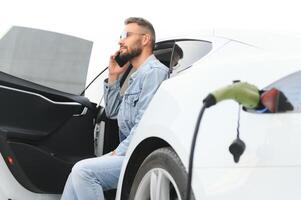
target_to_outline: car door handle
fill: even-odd
[[[77,116],[82,116],[87,114],[88,108],[86,107],[85,106],[80,114],[75,114],[72,116],[79,117]]]

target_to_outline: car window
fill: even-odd
[[[170,40],[157,43],[154,50],[154,54],[158,60],[168,67],[173,67],[172,76],[188,68],[194,63],[210,52],[212,48],[211,42],[198,40],[190,40],[186,39],[184,40]],[[124,83],[121,89],[121,93],[122,95],[128,86],[128,81],[130,76],[136,69],[132,68],[129,74],[126,78]]]
[[[156,44],[156,47],[154,51],[155,56],[164,64],[169,67],[172,67],[173,74],[176,74],[186,69],[210,52],[212,48],[212,43],[207,41],[197,40],[190,40],[186,39],[184,40],[167,41],[161,42]]]
[[[283,78],[279,80],[264,88],[262,89],[264,90],[268,90],[274,88],[275,88],[281,91],[285,96],[290,104],[292,104],[293,108],[293,110],[286,111],[289,112],[301,112],[301,71],[298,71]]]
[[[0,71],[31,82],[54,89],[73,94],[80,94],[85,87],[88,67],[93,43],[90,41],[58,33],[23,27],[12,27],[0,40]]]

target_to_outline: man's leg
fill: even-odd
[[[65,188],[62,196],[62,200],[91,200],[96,200],[94,199],[104,200],[103,191],[106,190],[117,188],[117,185],[124,156],[114,156],[106,155],[101,157],[82,160],[75,164],[65,186]]]
[[[72,180],[71,174],[69,174],[68,178],[65,185],[63,193],[61,197],[61,200],[78,200],[77,196],[76,198],[76,193],[75,193],[73,185]]]

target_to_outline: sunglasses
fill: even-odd
[[[127,38],[131,36],[132,35],[136,34],[137,35],[146,35],[144,33],[140,33],[130,32],[125,31],[121,33],[120,38],[122,40]]]

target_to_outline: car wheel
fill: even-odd
[[[144,160],[137,173],[134,179],[129,197],[130,200],[183,200],[185,199],[186,193],[187,174],[185,169],[181,161],[175,152],[170,148],[161,148],[151,153],[145,160]],[[193,194],[192,197],[191,199],[194,199]]]

